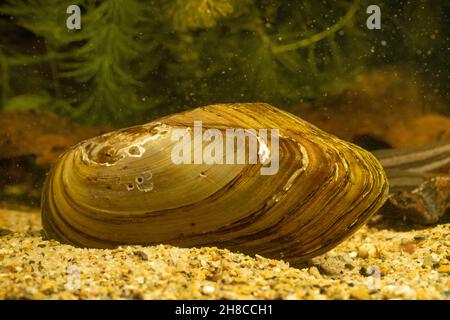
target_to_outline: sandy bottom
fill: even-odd
[[[127,246],[112,250],[82,249],[41,239],[40,213],[0,210],[0,299],[240,299],[450,299],[450,224],[443,224],[419,230],[399,231],[387,228],[364,227],[353,236],[330,252],[312,260],[302,268],[293,268],[283,261],[267,259],[259,256],[254,257],[215,248],[200,248],[186,249],[164,245],[144,247],[136,246]]]

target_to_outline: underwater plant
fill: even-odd
[[[382,4],[382,30],[368,30],[366,26],[368,0],[324,2],[311,1],[225,0],[131,0],[77,1],[81,9],[81,30],[70,30],[66,27],[67,9],[74,2],[66,0],[9,0],[0,6],[0,28],[2,32],[0,43],[1,108],[8,110],[44,108],[91,125],[110,123],[120,125],[142,122],[142,118],[151,118],[200,105],[222,102],[262,101],[288,106],[340,92],[350,86],[354,75],[369,67],[401,62],[414,63],[417,67],[417,75],[429,76],[431,89],[446,95],[448,91],[440,89],[448,78],[449,68],[446,62],[448,31],[445,27],[448,21],[448,4],[442,3],[431,4],[426,1]]]

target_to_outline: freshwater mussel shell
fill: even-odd
[[[388,189],[384,170],[374,156],[361,148],[324,132],[295,116],[265,103],[211,105],[168,116],[146,124],[119,130],[79,143],[60,156],[47,177],[42,198],[42,217],[44,229],[48,237],[83,247],[110,248],[126,244],[150,245],[164,243],[183,247],[202,246],[215,246],[241,252],[283,259],[295,263],[320,254],[334,247],[358,229],[385,201]],[[202,120],[203,131],[212,127],[223,131],[228,128],[261,129],[279,128],[279,171],[273,175],[261,175],[261,164],[174,164],[170,156],[176,142],[171,140],[172,130],[180,128],[190,129],[197,120]]]

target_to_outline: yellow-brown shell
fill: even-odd
[[[385,201],[388,189],[384,172],[378,161],[367,151],[324,132],[297,117],[266,104],[253,103],[211,105],[162,118],[150,123],[116,131],[79,143],[60,157],[47,178],[42,198],[42,221],[47,235],[63,242],[85,247],[108,248],[123,244],[135,244],[148,245],[164,243],[185,247],[198,246],[216,246],[251,254],[284,259],[296,263],[325,252],[338,244],[360,227]],[[171,138],[171,132],[176,128],[190,128],[198,120],[202,120],[203,130],[210,128],[279,129],[279,171],[273,175],[260,175],[261,164],[173,164],[170,155],[175,143]]]

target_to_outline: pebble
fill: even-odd
[[[254,257],[217,248],[180,248],[166,245],[146,246],[125,246],[114,249],[84,249],[44,240],[40,234],[41,227],[39,213],[0,210],[0,229],[12,230],[12,234],[0,238],[0,299],[10,298],[21,299],[199,299],[203,298],[214,299],[437,299],[449,299],[450,280],[447,274],[449,270],[450,247],[444,244],[449,240],[450,224],[439,224],[426,229],[401,232],[386,228],[369,228],[365,226],[331,251],[315,259],[315,263],[293,267],[284,261],[266,258],[262,256]],[[405,254],[399,247],[403,240],[415,237],[422,239],[413,254]],[[68,285],[74,289],[68,290]]]
[[[431,255],[428,254],[424,256],[422,264],[425,266],[429,266],[433,265],[433,259]]]
[[[369,243],[361,245],[358,249],[358,257],[365,259],[375,256],[377,252],[377,247],[374,245]]]
[[[207,295],[213,293],[215,290],[216,289],[212,286],[207,285],[202,288],[202,292]]]
[[[385,286],[382,290],[384,294],[387,299],[401,298],[409,300],[414,299],[416,299],[416,291],[411,288],[410,286],[406,285],[399,286],[393,285],[387,285],[389,286]]]
[[[313,276],[318,277],[320,276],[320,273],[318,269],[316,268],[318,267],[313,266],[309,268],[309,274]]]
[[[355,288],[350,291],[350,297],[354,299],[361,300],[367,300],[371,299],[369,291],[367,287],[360,286],[362,287]]]
[[[441,265],[437,270],[438,272],[443,273],[450,273],[450,265]]]
[[[0,228],[0,237],[3,236],[9,235],[10,234],[14,232],[8,229],[6,229]]]
[[[140,251],[134,251],[134,254],[141,258],[141,260],[146,261],[148,261],[148,256],[145,252],[138,250]]]
[[[341,257],[337,256],[333,256],[329,254],[326,254],[321,256],[313,258],[310,263],[317,267],[317,268],[321,274],[329,276],[336,276],[340,275],[345,267],[345,263]]]
[[[414,235],[414,240],[418,241],[422,241],[427,239],[429,237],[426,235],[416,235],[415,237]]]
[[[416,248],[416,243],[413,241],[402,241],[402,244],[401,242],[400,247],[401,251],[405,252],[409,254],[413,254],[415,252]]]

